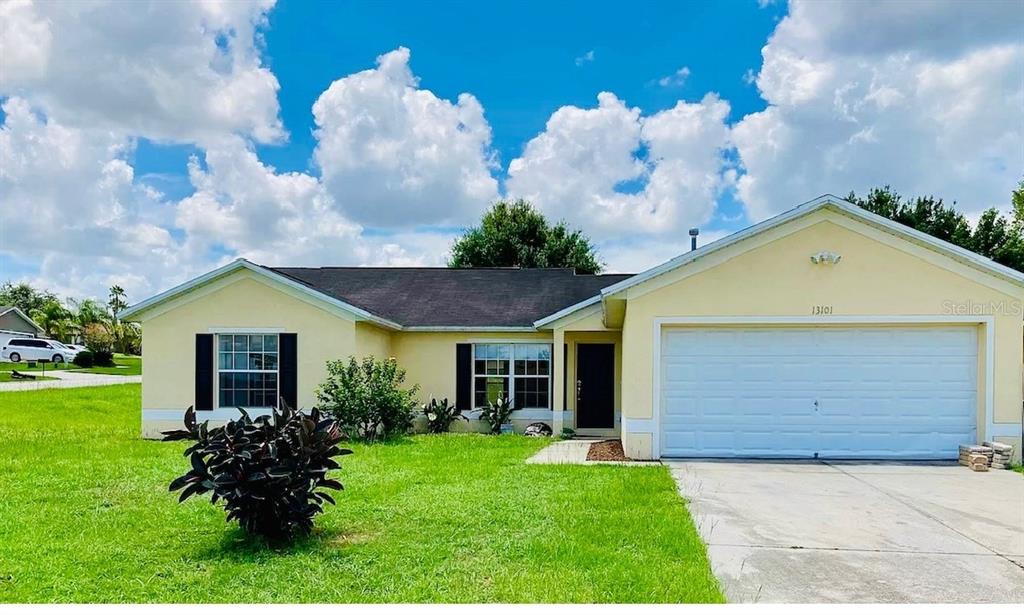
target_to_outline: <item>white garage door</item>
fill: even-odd
[[[662,334],[661,385],[661,455],[667,457],[781,457],[945,459],[957,457],[957,444],[975,441],[977,402],[977,340],[975,327],[809,327],[787,328],[666,328]]]

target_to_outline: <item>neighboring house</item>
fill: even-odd
[[[14,306],[0,306],[0,342],[4,342],[13,337],[36,337],[44,334],[43,328],[38,325],[27,315],[21,310]]]
[[[518,407],[516,427],[538,420],[586,434],[621,436],[627,455],[636,458],[688,457],[954,458],[959,443],[995,438],[1021,445],[1024,274],[873,214],[837,198],[825,196],[634,276],[575,275],[569,270],[356,268],[270,268],[239,260],[129,308],[123,317],[142,322],[145,352],[142,405],[144,436],[179,425],[184,407],[195,404],[203,417],[222,421],[236,415],[235,405],[266,407],[279,395],[296,405],[311,408],[328,359],[368,355],[396,358],[425,398],[446,397],[469,410],[500,394],[510,394]]]

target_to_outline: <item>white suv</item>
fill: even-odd
[[[71,362],[78,352],[65,346],[58,341],[34,338],[11,338],[0,352],[0,356],[3,360],[13,362],[45,360],[57,363]]]

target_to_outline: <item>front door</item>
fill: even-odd
[[[576,428],[581,429],[614,429],[614,344],[577,344],[576,349],[577,356],[576,383]]]

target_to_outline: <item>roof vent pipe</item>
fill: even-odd
[[[697,250],[697,239],[700,232],[699,228],[692,228],[688,231],[691,238],[691,251]]]

